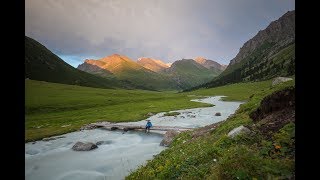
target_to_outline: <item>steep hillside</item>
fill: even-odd
[[[127,57],[122,55],[115,54],[108,56],[98,60],[87,60],[82,64],[78,66],[78,69],[91,73],[99,75],[103,77],[108,77],[111,72],[116,78],[125,81],[141,89],[156,90],[169,90],[178,89],[178,87],[174,81],[165,75],[159,74],[150,70],[145,68]]]
[[[238,100],[248,100],[245,104],[241,105],[235,114],[231,116],[225,121],[182,133],[175,137],[173,142],[168,149],[164,150],[145,165],[140,167],[134,172],[129,175],[126,179],[213,179],[295,179],[295,89],[293,81],[287,82],[271,88],[271,81],[263,81],[265,82],[241,83],[207,89],[201,89],[189,93],[193,95],[205,94],[208,95],[222,95],[221,92],[228,92],[223,94],[236,96]],[[237,127],[241,127],[247,131],[240,131],[240,134],[230,133]],[[253,89],[254,94],[251,94]]]
[[[139,64],[147,69],[148,69],[155,72],[160,72],[167,68],[169,68],[169,66],[160,60],[158,60],[150,58],[142,57],[143,58],[139,58],[137,62]]]
[[[210,82],[200,87],[213,87],[230,83],[245,81],[263,80],[272,78],[276,76],[289,76],[295,74],[295,11],[289,11],[277,20],[273,22],[264,30],[258,32],[258,34],[248,41],[241,47],[239,52],[234,59],[231,60],[227,68],[216,78]]]
[[[211,69],[218,72],[219,73],[220,73],[225,70],[227,66],[226,65],[222,65],[215,61],[206,59],[207,58],[200,57],[196,57],[194,60],[198,63],[209,69]]]
[[[41,44],[33,39],[25,36],[25,78],[36,80],[59,83],[84,86],[104,88],[121,87],[121,84],[117,80],[98,77],[79,70],[66,63],[61,59]]]
[[[189,88],[205,83],[209,81],[214,77],[218,75],[218,73],[207,68],[203,66],[195,61],[191,59],[182,59],[184,60],[179,60],[174,62],[171,66],[171,67],[165,70],[166,74],[171,76],[173,80],[177,83],[180,88],[183,89]]]

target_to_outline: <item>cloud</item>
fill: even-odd
[[[226,64],[235,56],[242,44],[256,34],[259,30],[264,28],[273,20],[278,18],[287,11],[294,9],[294,0],[272,0],[268,1],[258,0],[223,0],[219,1],[207,0],[122,0],[26,0],[25,23],[26,35],[34,38],[62,57],[72,57],[73,64],[77,59],[88,56],[101,57],[116,53],[123,54],[133,59],[143,56],[148,56],[170,62],[183,58],[192,58],[196,56],[203,56],[217,61]]]

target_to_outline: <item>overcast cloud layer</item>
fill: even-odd
[[[269,23],[277,19],[288,11],[295,9],[294,0],[25,0],[25,34],[40,42],[67,62],[75,67],[87,58],[101,58],[116,53],[125,55],[135,60],[140,57],[150,57],[169,62],[184,58],[193,58],[199,56],[214,60],[220,63],[227,64],[238,52],[240,47],[260,30],[266,28]]]

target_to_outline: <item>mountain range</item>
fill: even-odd
[[[58,83],[84,86],[104,88],[117,88],[134,89],[157,90],[181,90],[193,87],[209,81],[223,71],[214,67],[205,67],[193,60],[188,61],[182,60],[174,62],[171,66],[159,60],[143,57],[135,61],[123,55],[115,54],[96,60],[92,59],[87,59],[76,68],[75,68],[68,64],[44,46],[35,40],[26,36],[25,39],[25,78],[36,80]],[[210,60],[206,60],[206,62],[211,62]]]
[[[160,60],[145,57],[139,58],[136,62],[133,60],[123,55],[115,54],[97,60],[89,59],[85,60],[83,64],[79,64],[78,69],[86,72],[104,77],[115,77],[119,79],[128,81],[143,89],[156,90],[177,90],[190,88],[207,82],[218,75],[224,70],[224,66],[214,61],[202,58],[202,61],[197,62],[196,60],[190,59],[177,60],[169,66],[169,65]]]
[[[190,90],[205,87],[211,87],[240,82],[266,80],[278,76],[290,76],[295,74],[295,11],[289,11],[277,20],[270,23],[266,29],[260,31],[240,48],[239,52],[230,62],[228,66],[219,64],[215,61],[207,59],[203,57],[197,57],[193,59],[185,59],[177,60],[170,64],[165,63],[161,60],[148,57],[142,57],[135,61],[124,55],[114,54],[98,59],[87,59],[76,68],[72,67],[40,43],[28,37],[25,37],[25,78],[36,80],[76,85],[105,88],[115,88],[140,89],[161,91],[166,90]]]

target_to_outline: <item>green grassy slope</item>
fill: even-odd
[[[93,122],[104,120],[113,122],[128,121],[137,121],[148,117],[145,115],[150,112],[163,112],[180,109],[209,106],[206,104],[188,101],[201,96],[218,95],[226,95],[228,100],[248,100],[250,95],[270,86],[270,81],[250,83],[242,83],[216,88],[213,91],[209,89],[202,89],[192,92],[185,93],[165,92],[156,92],[140,90],[111,90],[76,86],[45,82],[30,80],[26,80],[25,99],[26,125],[26,140],[33,140],[77,130],[83,125]],[[65,125],[69,125],[66,127],[60,127]]]
[[[52,82],[67,84],[84,86],[104,88],[122,87],[121,83],[114,79],[108,79],[96,76],[79,70],[66,63],[61,59],[45,47],[38,42],[26,36],[25,39],[25,78],[29,78],[34,80],[38,80]]]
[[[140,70],[142,69],[138,70],[128,69],[128,70],[120,72],[114,75],[117,77],[117,78],[124,81],[125,80],[129,81],[133,84],[138,88],[148,90],[158,90],[162,91],[167,90],[178,90],[179,88],[175,82],[168,76],[163,74],[159,74],[146,69]]]
[[[226,94],[233,95],[232,100],[248,100],[248,102],[240,106],[235,115],[230,117],[213,130],[209,130],[208,134],[193,136],[198,130],[182,133],[176,137],[171,147],[163,151],[152,160],[129,175],[126,179],[286,179],[291,178],[294,173],[295,160],[294,159],[294,145],[295,123],[289,123],[287,124],[277,132],[273,134],[272,139],[267,139],[259,133],[249,136],[245,135],[241,135],[233,139],[227,137],[228,132],[241,125],[254,125],[248,114],[256,109],[264,97],[278,90],[294,86],[294,81],[290,81],[279,85],[275,87],[271,87],[271,81],[253,83],[243,83],[216,88],[198,90],[193,94],[209,95]],[[276,146],[280,146],[280,152],[275,151]],[[244,90],[248,88],[248,92]],[[227,90],[224,94],[223,90]]]
[[[295,42],[278,50],[279,51],[271,56],[268,55],[273,51],[272,44],[268,44],[268,43],[254,51],[251,55],[247,57],[239,63],[233,65],[228,68],[212,81],[206,84],[202,85],[202,87],[214,87],[222,85],[229,83],[243,82],[259,80],[266,80],[274,77],[281,76],[291,76],[295,74]]]
[[[77,130],[82,126],[86,124],[103,120],[114,122],[127,121],[136,121],[144,119],[149,112],[163,112],[180,109],[199,107],[209,106],[211,105],[188,101],[192,98],[185,94],[180,94],[173,92],[159,92],[140,90],[102,89],[52,83],[30,80],[25,80],[25,91],[26,139],[28,141]]]
[[[221,73],[221,71],[217,70],[210,70],[199,64],[195,61],[190,59],[185,59],[174,62],[172,65],[165,73],[174,79],[178,84],[181,89],[185,89],[200,85],[209,81]]]

